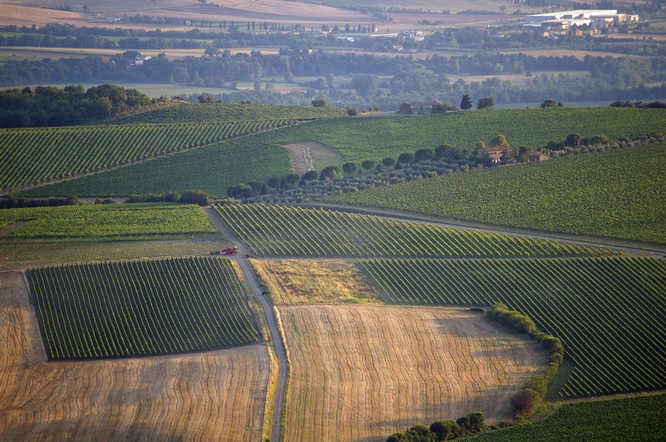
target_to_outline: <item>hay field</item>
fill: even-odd
[[[252,259],[250,261],[256,273],[268,289],[274,304],[281,305],[317,304],[364,303],[381,304],[374,288],[370,286],[368,280],[352,261],[336,260],[262,260]]]
[[[85,22],[80,13],[54,10],[37,7],[28,7],[9,4],[5,4],[5,2],[0,2],[0,26],[7,26],[11,25],[24,26],[30,26],[34,24],[39,27],[46,25],[48,23],[57,23],[83,26]]]
[[[261,439],[266,390],[271,367],[266,347],[257,345],[228,350],[172,357],[122,359],[87,362],[47,363],[34,313],[30,303],[27,287],[22,272],[0,273],[0,440],[80,441],[107,440],[183,441],[187,440],[256,441]]]
[[[286,399],[287,403],[284,432],[285,440],[383,441],[391,434],[416,424],[427,424],[440,419],[455,419],[471,411],[482,411],[489,420],[495,422],[509,417],[509,399],[528,378],[545,367],[546,356],[536,343],[510,334],[478,313],[458,309],[367,306],[288,306],[279,308],[290,354],[291,380]]]

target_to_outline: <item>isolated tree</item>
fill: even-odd
[[[581,144],[581,137],[578,133],[574,133],[569,135],[568,135],[565,141],[565,146],[572,147],[579,147]]]
[[[486,97],[480,99],[477,104],[477,108],[478,110],[487,109],[491,109],[495,106],[495,102],[493,97]]]
[[[394,159],[389,157],[387,157],[382,160],[382,164],[386,167],[393,167],[395,164],[396,163]]]
[[[303,175],[301,179],[301,183],[304,183],[314,181],[318,179],[319,175],[316,171],[312,170],[307,172]]]
[[[342,175],[340,170],[337,167],[333,166],[329,166],[325,168],[320,172],[319,179],[322,180],[331,179]]]
[[[300,182],[301,178],[300,175],[294,173],[286,176],[285,179],[286,183],[289,187],[293,187]]]
[[[545,100],[541,105],[540,104],[541,108],[548,108],[561,107],[565,106],[560,102],[555,101],[557,100],[551,99],[547,99],[549,100]]]
[[[504,147],[508,147],[509,145],[508,141],[505,135],[503,134],[499,134],[491,140],[491,145],[496,146]]]
[[[468,94],[464,94],[461,100],[460,108],[463,110],[468,110],[472,108],[473,107],[473,103],[471,98]]]
[[[424,149],[420,149],[415,152],[414,157],[416,161],[424,161],[432,159],[434,155],[432,150],[425,148]]]
[[[413,163],[414,159],[414,155],[410,153],[403,153],[399,155],[398,159],[398,163],[401,164],[409,164]]]
[[[355,163],[351,162],[346,162],[348,163],[344,163],[342,167],[345,174],[349,174],[353,173],[357,170],[357,166]]]
[[[318,99],[313,99],[312,102],[311,101],[313,107],[325,107],[327,106],[327,102],[325,99],[321,98],[316,98]]]
[[[374,168],[375,166],[375,162],[371,160],[365,160],[361,163],[361,167],[365,170],[370,170]]]

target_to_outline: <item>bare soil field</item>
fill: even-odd
[[[274,304],[296,305],[301,304],[377,303],[381,303],[375,292],[374,288],[369,285],[367,279],[351,261],[329,260],[258,260],[254,259],[250,261],[257,274],[268,288]]]
[[[312,141],[303,141],[282,145],[288,150],[291,165],[294,172],[301,175],[309,171],[321,169],[329,165],[338,163],[343,159],[336,151],[320,143]]]
[[[170,357],[140,358],[81,362],[47,363],[33,309],[30,304],[27,286],[21,272],[0,273],[0,440],[81,441],[118,440],[174,441],[197,440],[236,441],[256,441],[261,439],[266,392],[271,365],[266,347],[258,345],[206,353]]]
[[[291,360],[291,382],[287,393],[284,435],[285,440],[383,441],[391,434],[417,424],[428,424],[439,419],[455,419],[473,411],[481,411],[492,423],[509,417],[509,399],[531,376],[545,368],[546,354],[536,343],[511,334],[477,313],[456,309],[370,306],[318,306],[279,307]]]

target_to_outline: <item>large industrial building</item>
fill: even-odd
[[[561,29],[571,28],[573,26],[586,26],[596,29],[602,29],[623,23],[638,22],[638,15],[618,14],[617,10],[571,10],[569,11],[564,11],[531,15],[527,15],[524,25],[535,27],[558,27]]]

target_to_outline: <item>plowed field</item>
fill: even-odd
[[[47,363],[34,313],[30,303],[27,287],[22,273],[0,273],[0,440],[81,441],[104,440],[181,441],[192,440],[239,441],[258,441],[261,437],[264,408],[270,365],[266,347],[257,345],[235,349],[172,357],[122,359],[87,362]]]
[[[509,399],[528,378],[546,366],[546,356],[536,343],[510,334],[478,313],[457,309],[366,306],[292,306],[280,308],[291,360],[291,383],[288,391],[284,434],[285,440],[357,441],[384,440],[391,434],[416,424],[427,424],[439,419],[455,419],[473,411],[482,411],[488,420],[495,422],[509,417]]]

